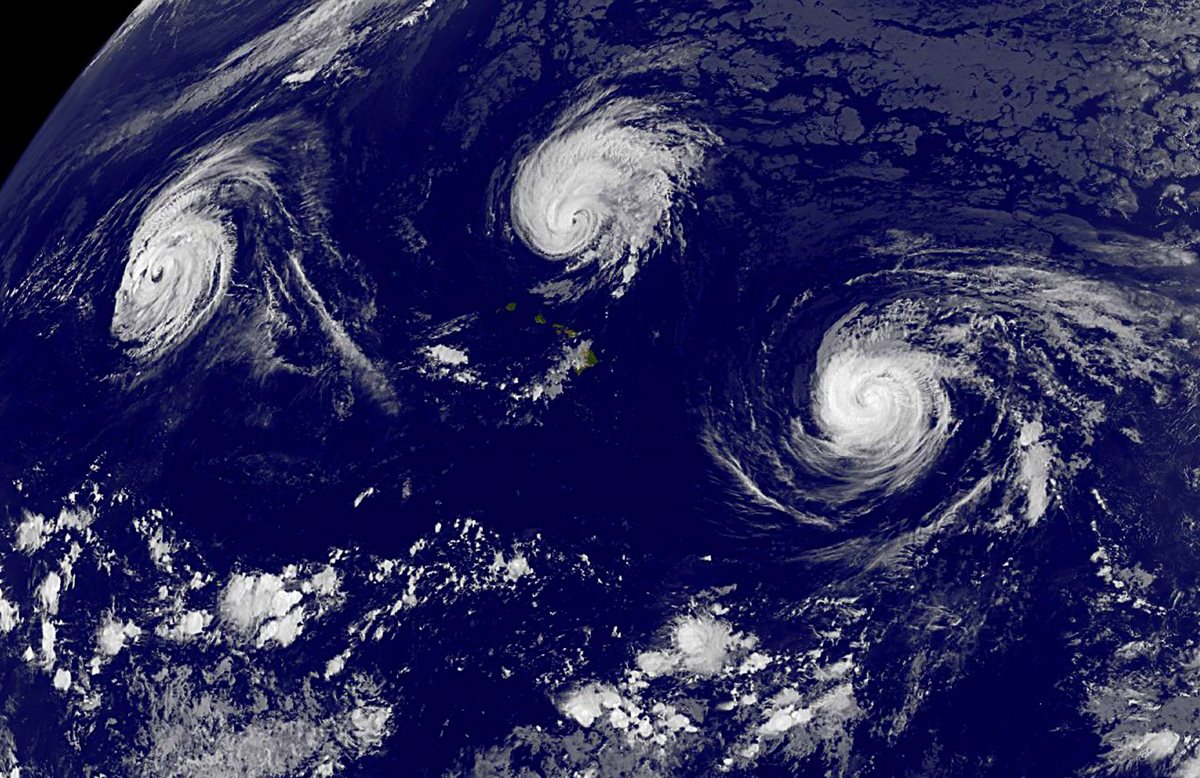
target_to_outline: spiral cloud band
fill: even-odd
[[[817,429],[810,435],[796,419],[790,443],[796,458],[808,468],[838,485],[832,496],[839,500],[876,490],[889,492],[912,483],[933,462],[951,432],[952,408],[940,380],[941,367],[936,356],[909,347],[901,338],[893,338],[886,328],[863,333],[850,327],[854,312],[828,332],[818,354],[816,376],[810,402]]]
[[[201,159],[167,187],[146,207],[132,238],[128,258],[117,294],[110,332],[139,360],[158,360],[186,343],[216,313],[228,291],[238,247],[236,230],[223,198],[238,182],[258,188],[270,187],[265,164],[239,149],[231,149]]]
[[[566,263],[567,274],[590,267],[594,277],[580,285],[587,289],[598,281],[620,296],[647,255],[667,237],[673,227],[673,209],[703,161],[705,150],[716,142],[715,136],[706,129],[671,117],[667,109],[640,99],[620,98],[604,102],[603,98],[590,100],[568,112],[549,135],[518,165],[511,189],[510,206],[513,229],[525,245],[541,257]]]
[[[239,315],[244,326],[230,337],[213,339],[222,354],[240,353],[265,373],[274,370],[319,372],[324,368],[301,365],[295,345],[313,323],[329,349],[338,355],[344,369],[389,412],[396,407],[391,385],[331,310],[323,294],[338,293],[348,264],[327,235],[312,188],[315,176],[305,175],[315,155],[295,156],[282,139],[312,137],[305,125],[283,123],[262,125],[218,140],[196,153],[144,208],[134,233],[116,298],[110,330],[140,371],[180,350],[214,321],[236,286]],[[350,297],[338,297],[343,316],[357,310]],[[310,278],[311,267],[328,270],[320,286]],[[291,357],[280,359],[279,352],[291,348]],[[312,357],[319,364],[323,358],[317,350]],[[352,294],[364,287],[349,285]]]
[[[1172,308],[1164,301],[1158,314],[1119,288],[1061,271],[987,263],[969,270],[903,269],[856,278],[832,294],[849,296],[849,303],[815,345],[807,336],[816,314],[808,294],[768,318],[767,331],[754,334],[739,357],[721,356],[714,397],[706,405],[706,444],[716,461],[732,476],[738,498],[810,526],[854,533],[866,527],[881,533],[902,515],[918,522],[989,490],[998,490],[996,522],[1036,522],[1054,505],[1054,488],[1087,464],[1085,455],[1059,460],[1057,450],[1087,451],[1106,423],[1106,408],[1128,391],[1163,392],[1158,376],[1170,374]],[[964,254],[952,253],[949,257],[961,266]],[[894,526],[885,534],[900,537]]]
[[[111,332],[138,357],[157,357],[185,342],[216,310],[227,290],[236,246],[230,227],[218,209],[206,208],[194,192],[156,206],[143,220],[136,231],[116,302]]]

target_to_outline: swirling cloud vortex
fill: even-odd
[[[520,162],[512,185],[510,206],[513,228],[521,240],[533,251],[547,259],[566,261],[570,272],[593,264],[599,276],[610,277],[614,293],[620,294],[633,277],[647,253],[661,243],[672,227],[672,207],[703,160],[705,150],[717,140],[708,130],[671,117],[665,108],[642,100],[623,98],[600,104],[592,100],[565,115],[553,132]]]
[[[141,359],[157,359],[184,344],[217,310],[229,286],[237,245],[234,229],[224,212],[210,201],[205,189],[186,189],[167,193],[151,204],[135,230],[122,280],[117,293],[111,331],[116,338],[127,346],[132,356]]]

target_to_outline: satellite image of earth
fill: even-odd
[[[1047,776],[1200,776],[1200,2],[1188,0],[671,0],[145,0],[80,75],[0,190],[0,776],[470,776],[476,778],[711,776]]]

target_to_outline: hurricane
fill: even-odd
[[[647,257],[671,237],[677,226],[677,213],[704,160],[706,151],[719,141],[706,127],[674,115],[669,108],[642,98],[615,97],[603,94],[584,100],[564,113],[546,138],[539,142],[517,165],[511,186],[509,207],[513,231],[527,248],[545,260],[563,263],[563,278],[543,285],[539,291],[549,297],[572,298],[600,284],[616,296],[622,295]]]
[[[393,388],[346,330],[345,323],[331,313],[325,295],[336,291],[343,314],[351,313],[358,302],[348,295],[367,295],[365,284],[320,285],[309,276],[313,269],[343,274],[349,263],[326,234],[317,194],[309,190],[317,143],[305,126],[284,123],[256,127],[216,140],[190,155],[143,207],[131,239],[121,281],[116,292],[110,332],[137,366],[160,364],[197,338],[227,308],[240,348],[231,351],[228,332],[217,336],[215,353],[239,353],[261,373],[276,371],[321,373],[323,367],[302,365],[298,357],[309,349],[301,344],[311,327],[342,362],[344,368],[386,409],[394,408]],[[307,157],[296,157],[285,144],[291,133],[298,134]],[[320,351],[308,359],[321,360]]]
[[[1105,409],[1125,393],[1165,394],[1180,357],[1169,336],[1174,307],[1166,299],[1149,308],[1127,290],[1028,257],[1021,266],[997,251],[926,251],[894,269],[858,276],[837,287],[801,295],[769,312],[766,332],[746,347],[703,410],[705,446],[727,476],[736,501],[829,532],[859,549],[862,538],[916,531],[978,500],[992,505],[989,521],[1034,525],[1052,509],[1088,461],[1084,456],[1061,457],[1060,451],[1085,452],[1107,422]],[[876,543],[871,553],[887,553],[892,546]],[[964,255],[977,264],[963,269]]]
[[[207,161],[164,190],[146,209],[134,233],[125,270],[116,297],[111,330],[135,358],[149,360],[160,358],[186,343],[216,312],[228,291],[237,249],[237,236],[229,214],[219,195],[232,161],[228,156]],[[257,178],[260,168],[239,171]]]
[[[800,418],[795,418],[788,443],[796,458],[812,471],[836,484],[829,492],[829,499],[840,502],[873,490],[893,491],[913,482],[935,459],[952,430],[952,409],[944,386],[940,359],[934,354],[909,347],[902,333],[895,333],[886,322],[881,328],[860,331],[863,323],[859,318],[860,309],[852,312],[828,332],[817,354],[811,401],[815,429],[809,432]]]

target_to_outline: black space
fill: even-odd
[[[11,39],[18,39],[20,43],[0,47],[0,72],[10,74],[6,80],[12,91],[5,99],[4,121],[0,122],[0,180],[5,180],[23,152],[63,95],[120,24],[138,4],[135,0],[93,0],[65,7],[56,3],[38,2],[22,4],[21,25],[9,30]]]

